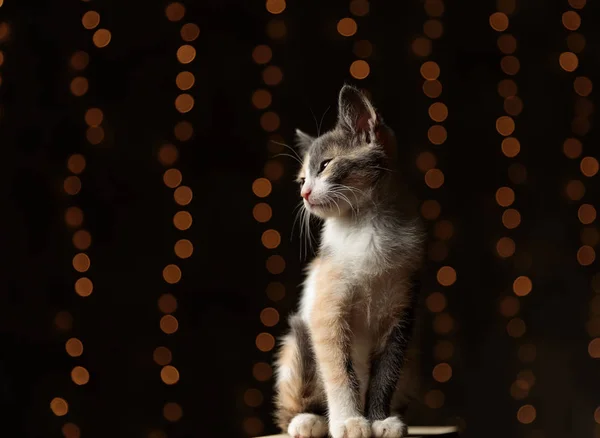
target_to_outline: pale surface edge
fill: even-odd
[[[418,426],[408,427],[408,435],[427,435],[446,434],[456,432],[459,430],[454,426],[440,427],[432,427]],[[257,438],[289,438],[289,435],[285,434],[278,435],[273,435],[269,436],[259,437]]]

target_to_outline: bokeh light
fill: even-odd
[[[533,406],[528,404],[520,407],[517,413],[517,418],[520,423],[527,424],[534,422],[536,415],[536,411]]]
[[[571,52],[562,52],[559,57],[559,64],[564,70],[568,72],[572,72],[576,70],[578,66],[579,62],[577,57],[578,56]]]
[[[167,365],[162,368],[160,373],[161,379],[165,384],[170,385],[176,384],[180,380],[180,375],[178,369],[171,365]]]
[[[595,207],[590,204],[582,204],[578,210],[578,217],[580,221],[584,224],[589,224],[595,221],[597,213]]]
[[[286,8],[286,1],[284,0],[266,0],[266,10],[272,14],[281,14]]]
[[[180,31],[181,38],[185,41],[187,42],[191,42],[197,39],[200,33],[200,29],[197,24],[192,23],[188,23],[184,25],[183,25]]]
[[[160,328],[163,332],[167,334],[171,334],[175,333],[178,329],[179,324],[177,319],[174,316],[170,315],[164,315],[160,320]]]
[[[267,352],[272,350],[274,348],[275,344],[275,340],[273,336],[271,334],[267,333],[260,333],[256,338],[256,345],[259,350],[263,352]]]
[[[171,362],[172,358],[172,354],[170,350],[166,347],[160,346],[155,349],[153,353],[153,360],[159,365],[163,366],[167,365]]]
[[[163,278],[167,283],[172,284],[178,283],[181,279],[182,274],[180,269],[177,265],[173,264],[168,264],[163,270]]]
[[[106,47],[110,42],[112,38],[112,35],[110,31],[106,29],[98,29],[94,34],[92,40],[93,38],[93,42],[96,47],[101,48]]]
[[[66,342],[65,347],[66,351],[69,356],[74,357],[80,357],[83,353],[83,345],[81,341],[79,339],[75,338],[71,338]]]
[[[503,154],[508,157],[512,158],[518,155],[520,151],[520,144],[519,140],[514,137],[506,137],[502,142],[501,147]]]
[[[508,17],[505,13],[501,12],[494,12],[489,18],[489,23],[492,28],[496,31],[501,32],[505,31],[509,25],[509,21]]]
[[[578,249],[577,254],[577,259],[579,263],[583,266],[588,266],[592,264],[595,260],[596,256],[594,248],[588,245],[583,245]]]
[[[426,301],[426,305],[429,311],[434,313],[438,313],[444,310],[447,304],[445,296],[439,292],[433,292],[427,297]]]
[[[342,18],[337,24],[337,30],[340,35],[347,37],[354,35],[357,31],[358,27],[356,21],[351,18]]]
[[[359,79],[365,79],[369,75],[370,71],[370,66],[366,61],[362,60],[355,60],[350,67],[350,73],[354,78]]]
[[[432,409],[439,409],[444,405],[445,397],[443,392],[439,390],[431,390],[426,393],[424,397],[424,401],[427,406]]]
[[[518,296],[526,296],[531,292],[532,288],[532,281],[526,276],[519,276],[514,280],[513,285],[513,289],[514,293]]]
[[[93,285],[92,281],[88,278],[84,277],[78,279],[75,283],[74,287],[77,294],[82,297],[86,297],[91,295],[93,291]]]
[[[278,324],[280,318],[278,312],[275,308],[269,307],[262,310],[260,314],[260,319],[263,324],[268,327],[272,327]]]
[[[161,146],[158,152],[158,159],[161,164],[165,166],[171,166],[177,161],[179,154],[177,149],[174,145],[170,144],[166,144]]]
[[[507,237],[503,237],[498,240],[496,247],[496,251],[500,257],[507,258],[513,255],[515,251],[516,247],[515,242],[511,238]]]
[[[163,415],[165,419],[171,422],[176,422],[181,419],[183,415],[183,411],[181,407],[178,403],[173,402],[169,402],[164,405],[163,410]]]
[[[522,319],[518,318],[513,318],[508,323],[506,328],[509,335],[514,338],[518,338],[523,336],[526,331],[526,327],[525,323]]]
[[[436,276],[438,283],[444,286],[450,286],[456,282],[457,276],[455,269],[449,266],[442,266],[438,271]]]
[[[260,362],[253,365],[253,377],[258,381],[264,382],[270,380],[273,374],[272,367],[268,363]]]
[[[63,416],[67,414],[69,409],[68,404],[63,398],[57,397],[50,402],[50,408],[54,414],[54,415],[59,416]]]
[[[169,293],[161,295],[158,301],[158,307],[161,312],[165,314],[169,314],[174,313],[177,309],[177,300],[172,294]]]
[[[286,264],[284,258],[279,255],[272,255],[267,259],[266,264],[267,271],[274,275],[281,274],[285,269]]]
[[[84,385],[88,383],[90,378],[90,377],[89,373],[87,369],[81,366],[76,366],[72,369],[71,374],[71,378],[73,382],[77,385]]]
[[[442,171],[434,168],[427,171],[425,175],[425,182],[427,186],[433,189],[436,189],[442,186],[444,182],[444,175]]]
[[[435,366],[432,373],[433,377],[437,382],[444,383],[450,380],[452,376],[452,369],[450,365],[446,363],[440,363]]]

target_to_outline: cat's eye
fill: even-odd
[[[321,173],[328,165],[331,161],[331,159],[326,160],[322,161],[319,167],[319,173]]]
[[[305,178],[299,178],[299,180],[298,181],[301,186],[303,186],[305,182]]]

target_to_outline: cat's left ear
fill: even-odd
[[[300,153],[303,154],[307,151],[312,144],[314,142],[315,138],[307,134],[299,129],[296,129],[295,143]]]
[[[338,124],[354,134],[370,133],[376,130],[380,122],[379,117],[375,109],[367,97],[359,90],[352,86],[346,85],[340,90],[338,101]]]

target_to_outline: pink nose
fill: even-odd
[[[301,196],[306,200],[309,201],[310,193],[311,195],[311,190],[309,189],[304,190],[304,188],[301,192]]]

